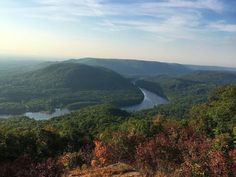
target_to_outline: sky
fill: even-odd
[[[236,0],[0,0],[0,56],[30,57],[62,59],[89,57],[114,58],[139,59],[188,64],[214,65],[236,67]]]

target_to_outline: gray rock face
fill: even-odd
[[[117,163],[117,164],[110,165],[105,167],[91,169],[89,170],[83,170],[81,171],[76,169],[68,173],[65,177],[144,177],[144,175],[143,175],[132,167],[126,164],[121,163]]]

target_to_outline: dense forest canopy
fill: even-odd
[[[109,105],[102,105],[85,108],[73,113],[60,117],[45,121],[38,121],[24,117],[18,118],[4,119],[0,120],[0,164],[1,175],[8,174],[16,175],[16,171],[21,168],[21,175],[40,174],[40,168],[44,168],[44,173],[60,175],[64,170],[88,164],[95,160],[102,165],[123,162],[133,165],[149,175],[160,174],[174,176],[235,176],[235,159],[236,155],[235,144],[236,134],[235,130],[236,120],[236,86],[223,86],[211,93],[206,103],[193,106],[189,111],[190,113],[188,119],[170,119],[159,113],[154,116],[150,114],[143,114],[142,112],[132,113],[128,113]],[[26,169],[30,166],[35,168]],[[49,158],[54,160],[45,160]]]

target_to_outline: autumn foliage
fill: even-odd
[[[114,132],[113,137],[109,143],[105,143],[100,141],[95,141],[95,156],[99,159],[105,159],[105,161],[110,163],[118,161],[124,161],[136,167],[149,175],[162,174],[174,176],[226,176],[235,175],[234,168],[235,170],[236,154],[235,149],[229,151],[225,149],[220,150],[216,150],[214,146],[214,138],[210,138],[203,132],[199,130],[199,126],[193,123],[186,126],[181,125],[177,122],[171,121],[162,122],[163,131],[151,137],[143,138],[144,137],[130,136],[121,132]]]
[[[120,110],[108,107],[91,108],[81,113],[74,113],[64,118],[59,118],[43,122],[33,120],[25,118],[20,118],[5,120],[0,120],[0,177],[58,177],[67,172],[74,169],[77,170],[89,169],[94,170],[120,162],[131,166],[147,176],[174,177],[230,177],[236,176],[236,127],[236,87],[226,87],[221,89],[205,104],[196,106],[189,111],[189,119],[176,119],[165,117],[159,113],[157,116],[148,116],[150,112],[143,112],[130,114]]]

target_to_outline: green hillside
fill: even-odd
[[[74,63],[60,63],[58,64],[53,64],[42,69],[17,75],[19,76],[10,77],[0,80],[0,111],[2,114],[11,113],[9,114],[25,112],[27,110],[35,111],[44,110],[52,110],[56,107],[67,107],[71,109],[77,109],[89,105],[104,103],[110,103],[121,106],[138,103],[142,100],[143,96],[141,92],[136,87],[132,85],[130,81],[124,78],[120,75],[110,70],[100,67],[95,67]]]
[[[105,68],[99,67],[94,67],[81,64],[73,63],[60,63],[58,64],[54,64],[42,69],[23,75],[23,82],[32,86],[33,87],[46,88],[68,88],[78,90],[105,90],[132,89],[133,87],[128,80],[125,79],[120,75],[112,71]]]
[[[198,71],[182,75],[174,76],[163,75],[148,77],[137,81],[136,84],[141,87],[145,88],[156,93],[161,96],[167,98],[170,102],[170,104],[160,106],[157,110],[162,110],[163,114],[170,115],[175,115],[175,117],[182,117],[186,114],[188,109],[193,105],[202,103],[206,101],[209,93],[214,89],[221,86],[228,84],[236,84],[236,74],[228,72],[204,71]]]

